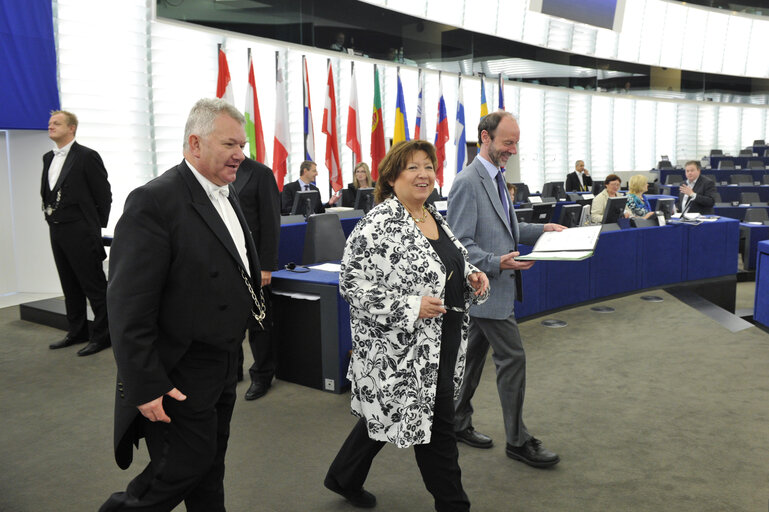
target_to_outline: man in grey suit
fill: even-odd
[[[471,400],[479,382],[489,346],[492,346],[497,375],[497,385],[503,412],[507,441],[506,452],[509,457],[540,469],[559,463],[558,455],[545,449],[527,430],[522,417],[525,388],[525,355],[514,313],[514,299],[521,300],[521,271],[531,268],[534,262],[516,261],[519,243],[532,245],[544,231],[560,231],[565,228],[557,224],[537,224],[517,223],[502,171],[510,156],[516,153],[520,130],[514,116],[499,110],[482,118],[478,128],[478,139],[481,144],[479,155],[456,177],[448,198],[448,220],[452,230],[468,251],[470,262],[488,275],[491,293],[487,303],[471,307],[465,376],[455,406],[455,429],[458,440],[474,447],[491,448],[492,438],[473,430]]]

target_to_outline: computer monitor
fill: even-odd
[[[564,187],[564,182],[560,181],[561,182],[548,182],[543,185],[542,194],[540,194],[544,197],[552,197],[558,200],[565,199],[567,198]]]
[[[374,188],[359,188],[356,193],[354,204],[354,209],[361,210],[365,213],[368,213],[373,207],[374,199],[373,194]]]
[[[533,208],[516,208],[514,211],[518,222],[528,223],[532,222],[534,213]]]
[[[594,181],[591,190],[593,195],[598,195],[605,187],[605,183],[602,181]]]
[[[516,189],[514,201],[516,203],[524,203],[528,202],[530,193],[528,186],[524,183],[512,183],[515,185]]]
[[[556,204],[557,203],[541,203],[532,205],[533,211],[533,222],[545,224],[551,221],[552,217]]]
[[[675,198],[659,198],[656,203],[655,209],[663,214],[666,220],[670,219],[674,212],[675,206]]]
[[[321,203],[319,190],[308,190],[306,191],[300,191],[296,192],[290,214],[293,215],[302,215],[307,218],[318,211]]]
[[[617,223],[620,218],[624,217],[624,211],[627,201],[627,197],[624,196],[620,197],[609,197],[604,212],[602,220],[602,224],[610,224]]]
[[[341,206],[353,208],[354,204],[355,198],[357,190],[355,189],[346,188],[342,190]]]
[[[562,206],[558,223],[567,227],[576,227],[580,226],[580,218],[582,210],[582,205],[576,204],[572,205],[564,205]]]

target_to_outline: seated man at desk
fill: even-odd
[[[575,171],[568,174],[565,183],[565,192],[585,192],[590,191],[593,183],[592,179],[589,174],[589,172],[585,167],[583,160],[577,160],[575,163]]]
[[[281,193],[281,214],[286,215],[290,214],[294,201],[294,196],[298,191],[319,190],[314,184],[315,179],[318,173],[316,163],[308,160],[300,163],[300,176],[298,180],[285,185]],[[327,203],[323,204],[318,203],[315,213],[325,213],[325,207],[333,206],[338,201],[339,196],[334,193]]]
[[[679,211],[686,213],[714,214],[715,195],[717,191],[715,183],[709,179],[701,175],[701,165],[699,161],[695,160],[690,160],[685,165],[685,172],[687,180],[679,186]]]

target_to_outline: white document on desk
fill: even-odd
[[[341,265],[334,263],[322,263],[324,264],[313,265],[308,268],[315,270],[319,270],[329,272],[339,273],[341,269]]]
[[[601,231],[601,225],[565,229],[559,232],[554,231],[542,233],[530,254],[517,257],[516,260],[525,261],[553,260],[558,261],[579,261],[592,256]]]

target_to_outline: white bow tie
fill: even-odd
[[[212,192],[212,195],[218,194],[223,198],[227,199],[229,195],[229,187],[227,186],[221,186],[223,187],[219,187],[215,188]]]

